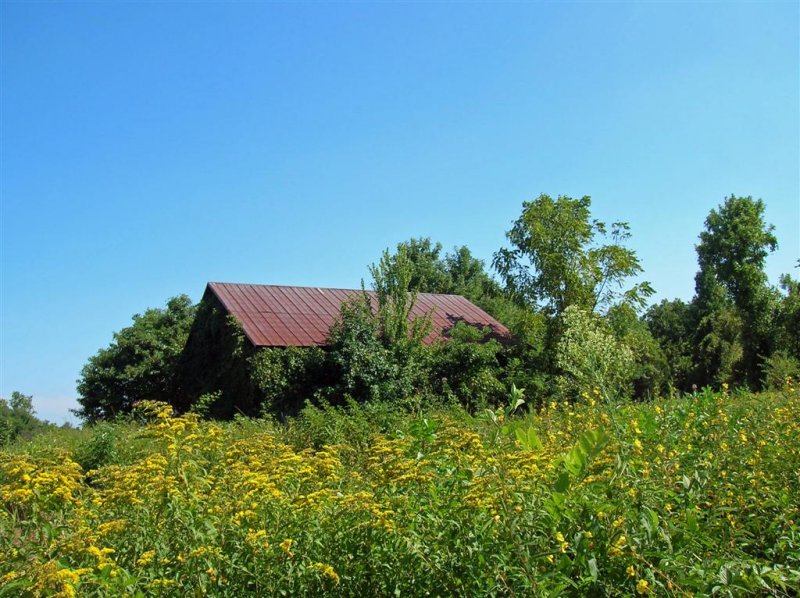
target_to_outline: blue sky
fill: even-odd
[[[414,236],[429,236],[449,247],[466,244],[488,264],[524,201],[540,194],[592,195],[595,217],[630,222],[634,247],[659,298],[691,298],[696,264],[694,246],[707,213],[731,193],[764,198],[781,247],[767,262],[771,280],[792,269],[800,253],[800,43],[798,3],[306,3],[3,3],[0,12],[2,252],[0,396],[18,390],[32,395],[39,415],[60,422],[75,403],[75,382],[84,363],[136,314],[182,292],[198,300],[207,281],[356,287],[382,249]]]

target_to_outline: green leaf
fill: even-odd
[[[554,488],[557,493],[564,493],[569,488],[570,482],[570,475],[566,472],[562,472],[557,479],[555,485],[554,483]]]
[[[598,568],[596,558],[591,558],[588,562],[588,566],[590,574],[595,583],[598,579]]]
[[[518,427],[515,431],[516,437],[523,449],[528,451],[539,450],[543,450],[543,445],[533,427],[529,427],[526,432]]]

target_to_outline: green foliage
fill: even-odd
[[[452,288],[452,280],[441,255],[442,247],[441,243],[435,243],[429,238],[413,238],[408,241],[398,243],[395,254],[384,253],[383,257],[392,269],[404,268],[408,273],[407,290],[418,292],[441,293],[450,293]]]
[[[417,291],[411,288],[413,270],[412,263],[401,245],[397,254],[393,255],[385,250],[378,264],[370,265],[370,272],[373,278],[373,287],[377,300],[376,320],[378,336],[386,347],[402,344],[419,344],[431,332],[430,316],[412,317],[412,311],[416,302]],[[372,307],[365,295],[364,305]]]
[[[9,445],[17,439],[27,439],[53,426],[47,422],[40,420],[36,417],[32,402],[32,396],[26,395],[17,391],[13,391],[10,400],[0,399],[0,447]]]
[[[503,280],[508,291],[523,304],[542,307],[549,314],[559,316],[571,305],[590,312],[607,307],[622,299],[640,306],[653,291],[647,283],[642,283],[623,293],[619,291],[626,279],[642,272],[636,253],[625,247],[624,242],[630,237],[629,226],[623,222],[612,223],[610,229],[602,222],[591,219],[590,209],[591,199],[587,196],[577,199],[561,195],[555,200],[543,193],[536,200],[523,203],[523,212],[506,235],[512,247],[499,250],[494,256],[493,265]]]
[[[89,439],[76,450],[74,456],[74,460],[86,471],[92,470],[115,461],[117,456],[116,451],[119,445],[113,440],[114,426],[105,422],[101,422],[94,427],[93,432]]]
[[[141,400],[153,400],[170,401],[174,395],[176,368],[187,338],[196,310],[187,296],[182,295],[169,300],[165,309],[148,309],[142,314],[133,315],[133,324],[114,334],[114,340],[109,346],[91,357],[83,368],[77,385],[80,407],[74,413],[89,423],[130,412],[134,403]]]
[[[630,348],[615,338],[613,331],[606,320],[597,315],[574,306],[570,306],[564,311],[562,318],[564,331],[558,343],[556,354],[556,360],[561,372],[560,382],[567,394],[573,397],[596,388],[603,390],[606,395],[613,397],[625,397],[630,395],[633,376],[634,356]]]
[[[743,323],[738,311],[733,306],[712,311],[700,320],[696,333],[697,342],[695,356],[696,367],[701,385],[712,384],[719,388],[722,384],[735,384],[741,381],[742,362],[744,354]]]
[[[448,293],[461,295],[483,307],[484,303],[490,299],[501,296],[501,289],[497,282],[489,276],[485,269],[483,261],[474,257],[466,246],[456,248],[444,257],[445,269],[450,279],[450,285],[447,290]]]
[[[482,261],[474,257],[466,246],[456,247],[453,251],[442,256],[442,244],[432,242],[430,238],[413,238],[408,241],[398,243],[395,254],[385,254],[392,269],[402,265],[409,270],[408,290],[416,292],[452,294],[461,295],[481,305],[487,298],[500,296],[501,292],[499,286],[486,272]]]
[[[554,485],[554,490],[557,494],[553,496],[553,504],[559,506],[563,504],[564,494],[570,486],[580,482],[587,475],[589,463],[603,450],[610,440],[609,436],[601,429],[586,431],[578,440],[574,447],[562,457],[562,464],[563,470],[559,475]]]
[[[782,351],[778,351],[765,359],[762,366],[764,387],[768,389],[779,390],[800,382],[800,360]]]
[[[712,209],[705,222],[705,229],[700,235],[700,242],[697,247],[698,259],[701,271],[710,271],[718,282],[723,285],[736,306],[744,311],[752,307],[767,284],[764,268],[766,257],[778,247],[773,225],[767,225],[763,218],[765,207],[763,200],[731,195],[716,209]]]
[[[760,384],[760,356],[770,354],[771,333],[775,296],[769,287],[764,269],[766,256],[777,248],[777,240],[773,233],[774,226],[766,224],[763,217],[765,206],[762,200],[731,195],[718,208],[711,211],[705,222],[705,230],[701,232],[697,251],[700,268],[696,278],[696,304],[702,318],[711,318],[699,324],[703,333],[713,335],[709,340],[701,336],[698,343],[701,353],[699,360],[705,368],[705,377],[715,380],[727,378],[756,387]],[[727,351],[725,360],[718,357],[723,343],[731,342],[732,323],[737,317],[739,321],[739,342],[742,347]],[[728,362],[735,354],[742,363],[732,365]],[[720,332],[721,320],[725,322],[726,335]],[[717,312],[732,310],[735,314],[722,315]],[[720,369],[707,369],[716,363]]]
[[[502,374],[501,357],[502,347],[498,341],[490,338],[488,329],[480,330],[459,321],[451,330],[449,339],[433,348],[432,363],[432,384],[436,393],[446,398],[456,399],[473,411],[491,404],[495,404],[505,392],[505,386],[501,379]]]
[[[211,418],[216,404],[224,398],[222,391],[218,390],[202,394],[191,406],[190,411],[199,415],[205,418]]]
[[[385,313],[383,323],[375,314],[368,298],[365,294],[343,304],[339,318],[330,331],[328,347],[328,360],[332,367],[331,374],[335,384],[323,394],[330,398],[339,401],[348,396],[360,401],[375,400],[402,401],[413,398],[426,389],[428,380],[426,367],[428,352],[419,338],[410,337],[400,338],[394,343],[383,335],[385,319],[397,318],[396,314]],[[394,325],[392,335],[397,333],[399,326]],[[408,308],[403,305],[399,309],[403,311]]]
[[[800,281],[794,280],[789,274],[784,274],[780,280],[780,285],[785,294],[779,304],[776,320],[776,349],[787,352],[800,360]]]
[[[353,447],[357,454],[363,454],[376,434],[383,434],[393,436],[407,425],[408,412],[402,405],[387,401],[374,401],[361,403],[349,398],[343,405],[334,406],[323,401],[319,404],[307,403],[297,416],[288,420],[284,432],[287,441],[299,450],[309,447],[319,450],[326,446],[340,445],[344,444]]]
[[[645,320],[640,318],[630,305],[623,303],[610,308],[607,315],[609,324],[614,332],[615,338],[630,350],[633,357],[631,373],[633,384],[633,394],[635,398],[651,398],[657,396],[666,390],[670,374],[670,369],[667,359],[658,342],[651,333]]]
[[[668,381],[679,390],[688,391],[691,385],[694,368],[693,355],[694,351],[693,340],[696,327],[695,312],[690,305],[678,299],[670,301],[665,299],[649,308],[645,314],[644,319],[653,337],[658,343],[666,359],[669,370]]]
[[[328,357],[323,349],[316,347],[288,347],[284,348],[265,348],[257,350],[248,360],[252,380],[262,401],[262,412],[281,416],[296,413],[308,399],[312,398],[317,391],[328,382]]]

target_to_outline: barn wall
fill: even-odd
[[[223,394],[211,407],[209,415],[220,418],[229,418],[238,413],[255,416],[259,415],[260,401],[257,391],[251,382],[247,360],[254,351],[235,320],[225,309],[213,293],[207,290],[200,302],[197,313],[178,367],[178,378],[179,390],[175,406],[180,411],[188,411],[202,395],[218,391]]]

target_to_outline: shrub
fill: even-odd
[[[763,381],[765,388],[777,390],[782,389],[792,382],[800,380],[800,363],[797,359],[785,352],[777,352],[765,359],[762,365]]]
[[[498,401],[505,394],[505,386],[501,380],[502,370],[499,361],[502,346],[495,339],[486,339],[490,331],[486,329],[481,329],[459,322],[451,330],[449,339],[435,347],[432,359],[432,382],[436,393],[448,397],[452,397],[468,408],[473,411]]]
[[[261,410],[263,414],[272,414],[280,416],[297,413],[302,407],[305,401],[310,398],[328,381],[329,375],[328,371],[329,367],[328,358],[324,350],[318,347],[287,347],[285,348],[266,348],[257,350],[248,360],[251,379],[262,401]]]
[[[557,345],[556,354],[557,364],[562,372],[560,382],[565,391],[574,396],[598,386],[613,397],[630,395],[634,357],[631,349],[616,339],[609,325],[598,316],[576,307],[572,306],[564,310],[562,318],[563,334]]]

